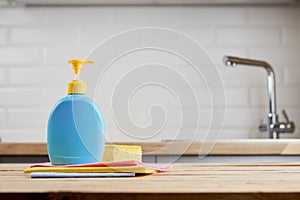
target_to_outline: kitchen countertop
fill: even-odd
[[[300,163],[273,163],[221,164],[175,164],[172,171],[152,175],[124,178],[94,178],[76,179],[72,178],[64,179],[59,178],[49,179],[30,179],[28,175],[23,173],[23,170],[29,166],[28,164],[0,164],[0,199],[81,199],[85,198],[94,199],[158,199],[187,199],[191,200],[200,198],[213,200],[214,199],[241,199],[245,200],[250,199],[300,199]]]
[[[208,145],[208,147],[213,147],[213,148],[209,155],[300,155],[300,139],[282,139],[278,140],[264,139],[249,139],[247,140],[222,140],[218,142],[214,145]],[[143,154],[146,155],[199,155],[199,151],[201,147],[205,143],[197,142],[190,143],[188,142],[130,142],[125,143],[124,142],[115,144],[119,144],[138,145],[142,146]],[[39,155],[37,156],[47,155],[47,148],[46,143],[0,143],[0,156],[21,156],[32,155],[30,156]],[[180,147],[184,148],[186,151],[182,151]]]

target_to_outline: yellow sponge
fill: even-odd
[[[121,161],[128,160],[136,160],[142,162],[142,150],[141,146],[123,145],[105,145],[105,149],[104,154],[102,160],[102,162]]]

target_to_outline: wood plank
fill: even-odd
[[[118,143],[116,144],[133,145],[138,145],[142,146],[143,154],[146,155],[199,155],[203,154],[216,155],[300,155],[300,140],[295,139],[293,140],[240,140],[220,141],[214,145],[209,143],[193,142],[194,143],[184,142],[138,142]],[[0,156],[35,156],[47,155],[47,148],[46,143],[0,143]]]
[[[47,147],[46,143],[0,143],[0,155],[4,156],[9,155],[15,156],[24,155],[47,155]]]
[[[169,172],[147,176],[128,178],[112,178],[90,179],[31,179],[21,171],[27,165],[8,165],[0,166],[0,173],[8,172],[6,176],[0,175],[0,196],[1,200],[6,199],[71,199],[122,199],[144,199],[148,200],[153,199],[183,199],[187,200],[202,199],[208,199],[212,200],[217,199],[273,199],[299,199],[300,195],[300,173],[295,173],[296,168],[299,172],[299,163],[295,166],[277,166],[274,164],[271,166],[265,166],[257,164],[248,166],[237,166],[231,169],[228,165],[206,165],[198,164],[191,167],[195,173],[190,173],[190,166],[186,164],[185,165],[175,164],[173,170]],[[238,171],[238,167],[247,170]],[[229,169],[224,171],[224,167]]]
[[[0,193],[51,193],[55,192],[68,193],[98,193],[105,194],[109,193],[162,194],[176,193],[180,194],[203,193],[246,193],[250,194],[265,193],[278,193],[283,194],[285,193],[300,194],[300,163],[290,164],[277,164],[275,163],[267,165],[256,163],[250,165],[230,164],[174,164],[174,169],[168,172],[145,176],[130,178],[70,179],[30,179],[23,171],[29,165],[19,164],[0,164]]]
[[[159,194],[145,193],[141,194],[137,193],[119,193],[113,194],[91,193],[15,193],[11,194],[1,194],[1,200],[6,200],[16,199],[20,200],[39,199],[48,199],[52,200],[65,199],[82,199],[97,200],[101,199],[120,200],[120,199],[125,200],[130,200],[134,199],[139,200],[161,200],[165,199],[180,200],[200,200],[204,199],[211,200],[255,200],[255,199],[260,200],[267,200],[265,199],[278,200],[286,199],[293,200],[298,200],[300,196],[299,194],[295,194],[285,193],[284,194],[278,193],[259,193],[255,194],[249,193],[223,193],[225,194],[219,193],[183,194]]]

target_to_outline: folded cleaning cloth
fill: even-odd
[[[34,173],[30,173],[30,177],[33,178],[95,178],[112,177],[131,177],[135,176],[135,173],[96,173],[69,173],[51,172],[32,172]]]
[[[93,163],[83,164],[65,165],[53,165],[50,163],[44,163],[31,165],[30,168],[39,167],[81,167],[115,167],[134,166],[141,166],[145,167],[159,171],[168,171],[172,169],[172,165],[168,165],[154,164],[144,163],[134,160],[125,160],[127,161],[123,161],[105,162]]]
[[[148,174],[157,173],[157,171],[153,169],[148,169],[147,167],[139,166],[111,167],[62,167],[64,166],[58,167],[37,167],[29,168],[24,170],[25,173],[40,172],[51,172],[74,173],[117,173],[126,172],[141,173]]]
[[[74,173],[116,173],[127,172],[149,174],[165,171],[171,170],[172,166],[170,165],[160,166],[156,164],[147,164],[132,160],[130,161],[105,162],[99,163],[84,164],[72,165],[52,165],[49,163],[36,164],[31,166],[30,168],[24,170],[25,173],[40,172],[51,172]]]

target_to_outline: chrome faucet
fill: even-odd
[[[280,135],[278,134],[283,133],[293,133],[295,129],[295,125],[294,122],[290,121],[284,109],[282,112],[284,117],[285,117],[286,121],[287,122],[280,122],[278,121],[278,117],[276,113],[276,102],[275,79],[275,74],[273,69],[270,64],[264,61],[254,60],[235,57],[229,56],[224,56],[223,60],[226,65],[231,66],[237,66],[238,64],[254,66],[258,67],[262,67],[267,70],[268,100],[269,104],[268,123],[267,125],[263,124],[259,126],[259,130],[262,132],[267,130],[269,134],[269,138],[274,139],[279,139]]]

